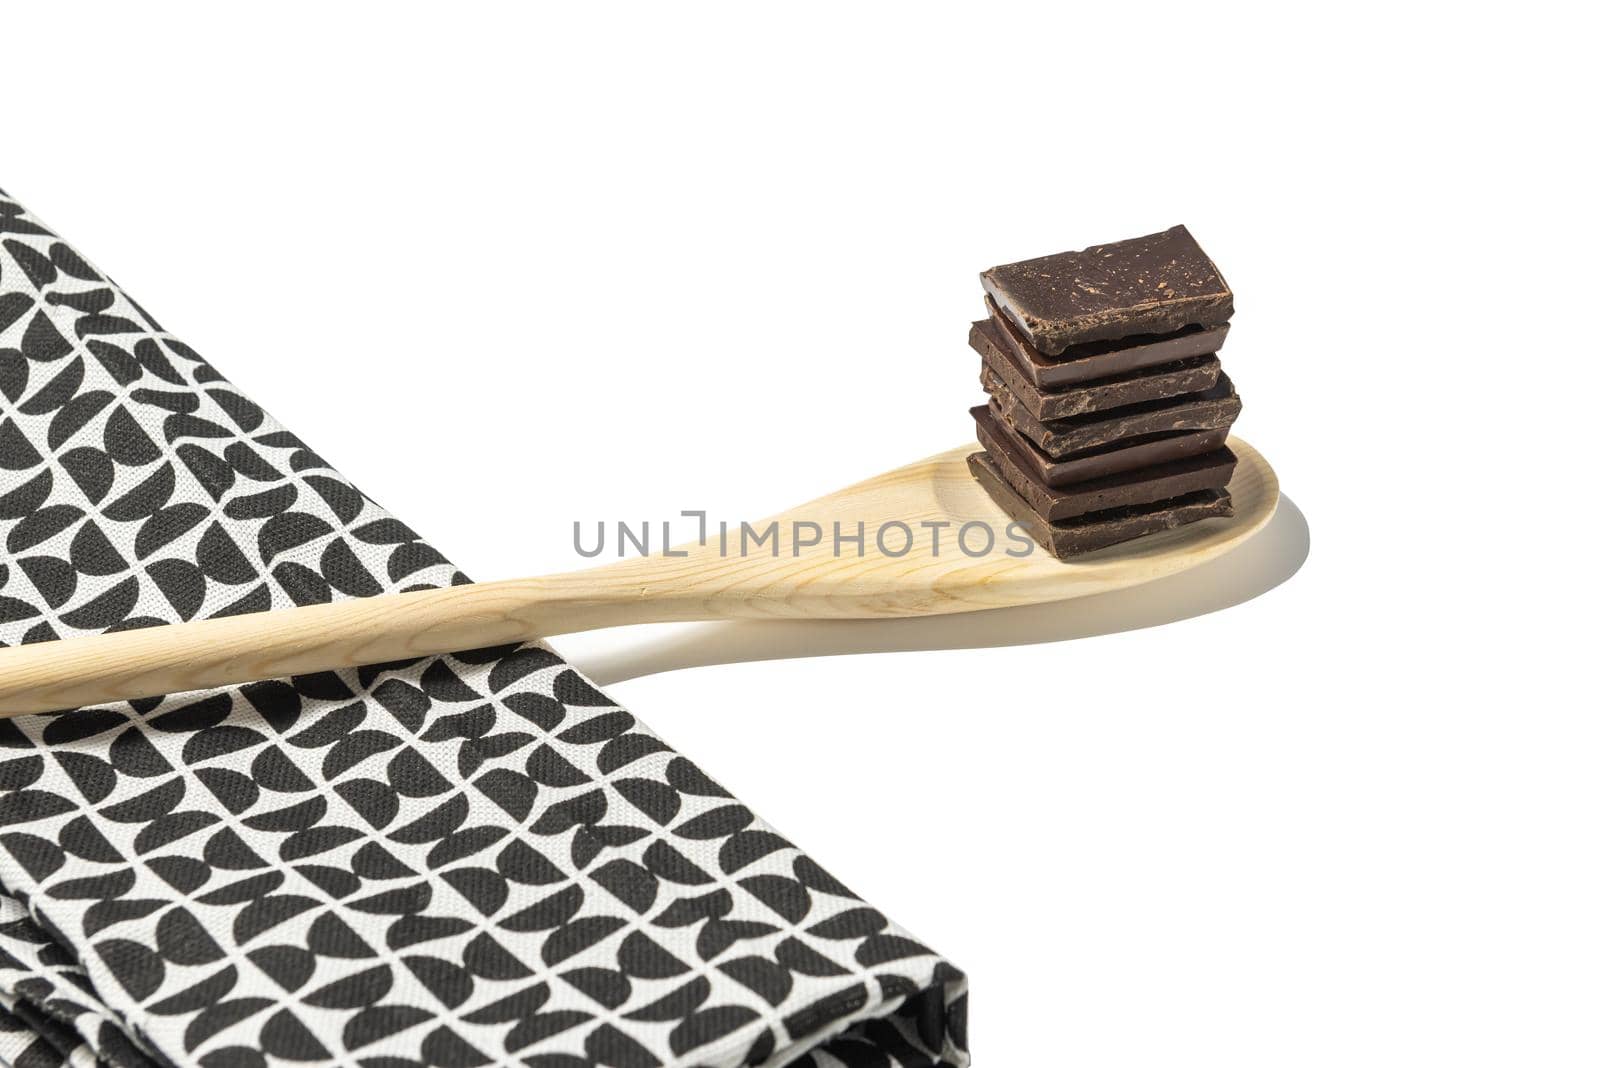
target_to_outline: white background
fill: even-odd
[[[1225,364],[1246,401],[1237,430],[1272,460],[1292,503],[1255,550],[1172,585],[1065,607],[926,625],[636,629],[556,643],[772,822],[972,975],[974,1048],[980,1065],[1593,1065],[1600,1056],[1600,742],[1593,677],[1596,288],[1593,32],[1537,3],[1474,14],[1475,5],[1069,5],[656,7],[32,5],[5,10],[0,182],[114,275],[166,324],[476,578],[572,568],[572,520],[666,518],[687,507],[748,519],[969,439],[977,360],[964,344],[984,266],[1187,223],[1238,295]]]

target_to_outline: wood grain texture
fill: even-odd
[[[583,571],[393,595],[0,649],[0,716],[39,712],[488,646],[624,624],[714,619],[883,618],[949,613],[1062,600],[1140,584],[1198,565],[1236,547],[1264,526],[1277,507],[1278,487],[1274,473],[1259,453],[1239,438],[1228,440],[1239,461],[1230,486],[1236,515],[1164,532],[1062,563],[1037,550],[1022,558],[1005,555],[1007,518],[970,476],[965,458],[979,446],[969,444],[877,476],[753,525],[780,524],[779,555],[765,545],[741,556],[735,530],[725,555],[714,532],[707,544],[681,547],[683,555],[638,557]],[[987,524],[996,534],[996,549],[981,557],[968,556],[955,544],[958,529],[972,522]],[[904,556],[880,552],[874,532],[896,520],[916,534]],[[796,522],[818,524],[821,543],[795,552],[790,535]],[[835,556],[832,533],[836,521],[847,536],[863,524],[867,535],[859,556],[850,542]],[[897,529],[886,536],[884,547],[897,554],[905,540]],[[935,555],[928,523],[946,523]],[[975,528],[967,544],[980,549],[984,539]]]

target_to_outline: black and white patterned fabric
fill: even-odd
[[[18,1068],[66,1064],[241,1066],[328,1064],[377,1068],[519,1064],[534,1068],[783,1065],[901,1068],[966,1065],[964,977],[859,898],[541,644],[530,644],[0,721],[0,1063]],[[0,643],[16,644],[467,581],[439,552],[368,499],[10,198],[0,194]]]

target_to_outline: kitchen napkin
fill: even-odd
[[[525,644],[0,721],[0,1060],[9,1066],[198,1064],[211,1068],[328,1064],[381,1068],[521,1064],[533,1068],[778,1065],[907,1067],[965,1065],[965,978],[846,887],[542,644]],[[33,642],[468,581],[442,554],[370,500],[17,203],[0,193],[0,643]],[[752,732],[750,760],[774,759]]]

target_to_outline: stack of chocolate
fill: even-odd
[[[990,318],[973,324],[968,341],[982,357],[981,383],[991,397],[987,406],[971,409],[984,450],[969,457],[969,468],[992,497],[1048,551],[1061,559],[1202,519],[1233,514],[1226,487],[1237,461],[1224,442],[1242,404],[1217,357],[1233,310],[1232,291],[1184,226],[1157,234],[993,268],[981,274]]]

